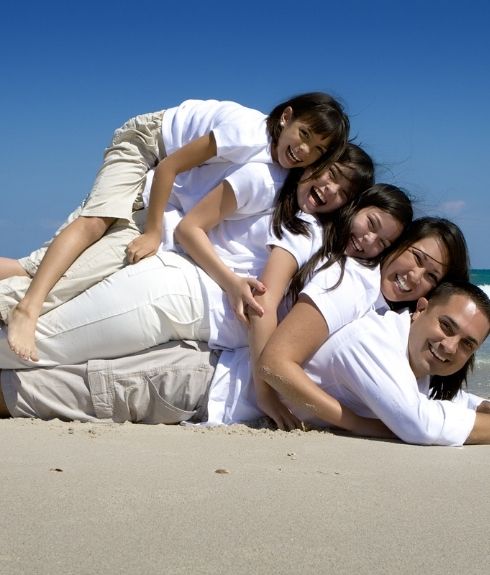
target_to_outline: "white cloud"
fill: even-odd
[[[459,214],[463,211],[466,206],[465,201],[461,200],[450,201],[444,202],[439,205],[439,210],[449,215],[454,216]]]

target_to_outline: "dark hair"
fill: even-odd
[[[331,96],[322,92],[312,92],[296,96],[276,106],[267,118],[267,126],[273,145],[277,145],[282,130],[281,121],[281,116],[286,108],[291,107],[292,111],[292,120],[300,120],[308,124],[312,131],[318,134],[324,134],[330,138],[328,149],[324,155],[312,165],[314,171],[313,178],[320,173],[331,163],[337,160],[347,144],[350,126],[349,118],[345,113],[341,104]]]
[[[445,267],[445,273],[440,281],[469,281],[470,262],[467,245],[463,233],[457,225],[447,219],[438,217],[423,217],[415,220],[411,223],[390,250],[383,256],[381,265],[382,267],[395,259],[408,249],[416,242],[429,237],[435,237],[443,243],[448,261]],[[390,306],[394,309],[410,306],[410,302],[391,302]],[[412,307],[416,303],[412,301]]]
[[[432,306],[446,302],[452,295],[464,295],[473,301],[477,307],[486,317],[488,321],[490,330],[490,299],[485,292],[478,287],[466,281],[452,281],[439,284],[432,292],[429,299],[428,309]],[[444,376],[435,375],[430,377],[430,388],[429,397],[433,399],[441,399],[452,400],[467,382],[467,378],[473,369],[475,356],[473,354],[462,368],[455,373],[450,375]]]
[[[272,223],[274,233],[279,239],[283,235],[282,230],[283,226],[293,234],[309,235],[308,225],[299,216],[300,210],[296,193],[305,169],[291,169],[275,200],[275,204]],[[373,185],[374,175],[374,165],[370,156],[359,146],[352,143],[348,143],[342,154],[336,162],[327,169],[331,171],[334,181],[338,173],[349,182],[349,188],[345,190],[351,201],[362,192]],[[325,213],[316,215],[320,222],[324,225],[331,219],[331,213]],[[303,181],[314,180],[313,175]]]
[[[292,279],[289,292],[294,302],[304,286],[316,272],[325,269],[337,262],[341,265],[341,272],[338,282],[331,289],[335,289],[341,282],[343,277],[345,261],[345,253],[351,233],[352,222],[359,211],[365,208],[374,206],[386,212],[395,218],[404,228],[411,223],[413,215],[412,203],[409,196],[398,187],[388,184],[377,184],[361,193],[354,202],[333,213],[331,221],[323,228],[323,245],[310,260],[298,270]],[[365,265],[373,267],[379,263],[383,256],[382,252],[380,255],[369,260],[364,260]],[[324,264],[318,267],[319,262],[326,260]]]

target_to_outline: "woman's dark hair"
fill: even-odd
[[[423,217],[415,220],[409,225],[393,247],[388,253],[384,255],[381,265],[382,267],[395,259],[408,249],[416,242],[429,237],[434,237],[441,241],[446,251],[447,263],[445,267],[445,273],[441,281],[469,281],[470,262],[467,244],[461,229],[454,223],[444,218],[436,217]],[[407,307],[407,302],[403,302],[403,307]]]
[[[299,217],[300,211],[297,196],[297,188],[301,181],[306,182],[315,179],[311,176],[302,181],[304,169],[291,169],[275,200],[274,211],[272,221],[273,230],[276,237],[281,238],[283,234],[282,229],[284,227],[293,234],[310,235],[308,224]],[[370,156],[359,146],[349,142],[341,156],[329,169],[335,181],[339,176],[348,182],[348,187],[344,190],[350,201],[355,200],[358,195],[373,185],[374,177],[374,165]],[[316,215],[323,226],[332,218],[331,212]]]
[[[379,184],[373,186],[359,195],[354,202],[335,212],[330,220],[323,228],[323,245],[310,260],[297,271],[290,284],[289,294],[295,303],[301,290],[316,272],[325,269],[337,262],[341,265],[341,272],[338,282],[331,289],[335,289],[341,282],[343,277],[345,261],[345,252],[350,238],[352,223],[357,213],[364,208],[371,207],[376,207],[393,216],[404,228],[411,223],[413,216],[413,210],[411,201],[408,195],[398,187],[388,184]],[[369,260],[363,260],[366,266],[374,267],[382,260],[383,252],[380,255]],[[318,267],[319,263],[325,259],[325,264]]]
[[[466,281],[447,281],[440,284],[433,290],[429,300],[429,308],[439,302],[443,302],[453,295],[465,295],[470,297],[480,311],[484,313],[490,325],[490,300],[486,293],[478,287]],[[431,375],[429,397],[432,399],[440,399],[449,400],[453,399],[462,388],[467,385],[467,379],[474,366],[475,356],[473,354],[462,368],[455,373],[447,376]]]
[[[296,96],[276,106],[267,118],[267,126],[273,145],[277,145],[282,128],[281,123],[281,116],[286,108],[291,107],[292,111],[292,121],[300,120],[308,124],[311,130],[318,134],[323,134],[330,138],[328,149],[324,155],[312,165],[314,178],[330,164],[336,161],[344,149],[348,141],[350,125],[348,117],[345,113],[341,104],[330,95],[320,92],[313,92]]]

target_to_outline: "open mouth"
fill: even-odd
[[[327,203],[319,192],[318,189],[313,186],[310,189],[310,196],[312,200],[316,207],[321,207],[325,205]]]
[[[302,160],[295,155],[290,146],[287,149],[286,154],[292,163],[300,163]]]
[[[361,253],[363,252],[363,250],[361,246],[358,242],[354,237],[355,236],[351,236],[351,243],[353,247],[356,252]]]
[[[406,283],[405,279],[398,275],[396,275],[394,282],[400,292],[406,293],[411,291],[410,287]]]
[[[428,344],[428,348],[433,357],[439,361],[445,363],[449,361],[448,359],[443,357],[437,353],[433,346],[430,344]]]

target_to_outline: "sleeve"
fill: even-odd
[[[234,109],[230,109],[226,115],[226,121],[221,121],[216,125],[212,129],[217,148],[217,156],[234,163],[242,164],[250,161],[258,154],[263,158],[261,154],[265,148],[269,147],[269,139],[266,124],[266,118],[264,114],[259,111],[239,106]],[[272,164],[272,157],[268,154],[269,159]]]
[[[279,167],[261,163],[249,163],[242,166],[228,174],[225,179],[230,185],[234,192],[237,204],[237,208],[233,217],[240,218],[261,213],[272,209],[275,196],[282,184],[286,175],[286,171]]]
[[[411,444],[459,446],[463,444],[472,430],[475,420],[475,411],[449,401],[430,400],[418,391],[417,383],[406,357],[406,351],[396,344],[401,341],[400,334],[391,333],[384,323],[373,329],[369,323],[367,331],[364,325],[360,331],[357,325],[355,343],[339,346],[335,361],[335,369],[341,383],[345,385],[360,398],[362,402],[402,440]]]
[[[269,229],[267,243],[269,247],[273,246],[280,247],[291,254],[294,258],[299,268],[311,258],[321,246],[322,242],[321,226],[314,219],[310,220],[305,220],[308,225],[310,235],[295,234],[283,227],[282,230],[282,237],[278,239],[271,227]]]
[[[341,270],[340,265],[336,263],[328,268],[317,273],[305,287],[302,293],[310,298],[322,314],[328,326],[331,335],[352,321],[361,317],[373,307],[379,295],[380,285],[380,276],[379,267],[373,268],[368,268],[359,264],[355,264],[347,258],[341,283],[334,289],[330,289],[338,282]]]
[[[457,395],[453,398],[453,402],[467,407],[470,409],[476,410],[479,405],[484,401],[489,401],[489,400],[468,392],[463,391],[465,390],[460,390]]]

